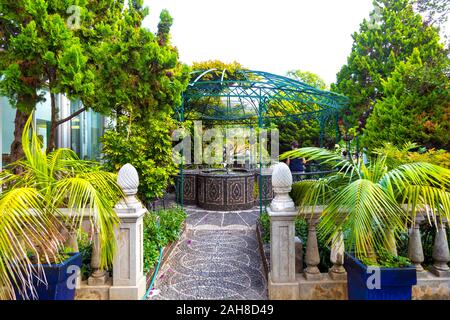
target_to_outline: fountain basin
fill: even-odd
[[[185,171],[183,181],[183,203],[190,205],[197,205],[201,208],[213,211],[232,211],[247,210],[253,208],[255,204],[255,172],[242,169],[235,169],[228,171],[221,168],[216,170],[204,170],[206,171],[197,170]],[[181,179],[179,175],[177,178],[177,186],[180,186]],[[181,198],[177,191],[177,200],[180,204]]]

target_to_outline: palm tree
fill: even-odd
[[[353,249],[357,258],[373,260],[374,254],[380,254],[383,250],[390,251],[393,236],[398,238],[407,227],[409,223],[414,223],[414,218],[419,210],[426,212],[430,223],[436,225],[438,219],[450,219],[450,196],[449,192],[450,176],[450,170],[428,163],[410,163],[387,165],[391,162],[384,154],[379,154],[370,159],[366,165],[362,160],[344,159],[341,155],[325,149],[317,148],[303,148],[288,152],[282,155],[281,159],[290,158],[305,158],[310,161],[315,160],[332,167],[335,172],[319,180],[302,181],[295,184],[291,193],[297,205],[304,211],[320,204],[324,207],[318,231],[329,243],[334,239],[338,239],[337,234],[342,231],[345,233],[346,247]]]
[[[57,258],[59,250],[64,247],[64,228],[80,231],[83,216],[89,215],[92,224],[98,233],[101,250],[100,259],[100,268],[111,266],[116,247],[114,230],[118,223],[118,218],[113,208],[123,194],[116,182],[116,175],[103,171],[97,163],[79,160],[73,150],[59,149],[49,154],[43,151],[42,144],[32,127],[30,117],[23,132],[22,141],[25,158],[13,163],[0,173],[0,187],[4,189],[0,196],[0,299],[15,299],[14,286],[24,295],[28,291],[35,293],[32,283],[33,277],[42,277],[41,267],[31,264],[34,260],[50,263]],[[65,207],[76,215],[63,215],[59,208]]]

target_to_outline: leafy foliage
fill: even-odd
[[[13,286],[16,286],[26,297],[28,288],[34,296],[34,289],[30,281],[32,275],[41,276],[41,267],[32,267],[28,252],[38,261],[45,261],[49,263],[58,259],[58,254],[63,247],[64,238],[60,231],[66,227],[73,230],[80,230],[83,217],[88,215],[92,225],[99,231],[100,251],[100,268],[106,268],[112,264],[116,246],[114,230],[118,224],[118,218],[113,208],[123,194],[116,182],[116,175],[102,171],[100,165],[93,162],[81,161],[72,150],[59,149],[47,155],[42,149],[42,145],[36,133],[31,130],[32,117],[30,117],[21,138],[26,158],[13,163],[0,173],[0,186],[4,188],[0,196],[0,288],[0,298],[6,299],[15,297]],[[68,208],[71,213],[76,212],[76,215],[63,215],[59,208]],[[19,173],[12,173],[14,169],[20,167]]]
[[[404,144],[401,148],[395,146],[390,143],[384,143],[383,146],[374,150],[374,154],[384,154],[387,158],[387,162],[389,166],[394,167],[403,164],[407,163],[422,162],[426,162],[440,166],[449,169],[450,165],[450,155],[447,151],[443,150],[438,150],[432,149],[428,150],[421,148],[415,143],[408,143]]]
[[[140,193],[142,200],[149,201],[162,195],[176,169],[172,159],[170,132],[176,127],[172,118],[174,107],[181,105],[181,94],[188,84],[188,68],[179,63],[177,50],[169,44],[169,30],[171,19],[167,12],[163,10],[157,37],[141,25],[148,11],[131,6],[122,12],[123,18],[116,23],[114,31],[110,36],[110,41],[101,44],[96,50],[99,57],[99,75],[104,85],[98,93],[96,103],[107,105],[112,110],[115,123],[105,135],[103,140],[106,168],[112,172],[128,162],[136,167],[141,178]]]
[[[396,268],[407,267],[411,265],[411,263],[409,259],[401,255],[395,255],[386,250],[380,250],[376,259],[365,258],[361,258],[361,262],[368,266],[375,266],[389,268]]]
[[[173,209],[156,211],[156,212],[148,212],[144,218],[144,272],[146,273],[152,269],[158,260],[160,248],[167,246],[170,243],[178,239],[182,230],[182,225],[186,218],[186,214],[182,209],[174,208]]]
[[[133,123],[126,125],[122,123],[118,125],[116,130],[110,130],[106,131],[102,139],[103,143],[103,150],[106,161],[104,165],[106,169],[113,172],[119,170],[123,164],[130,163],[134,165],[138,172],[140,177],[139,192],[140,198],[147,201],[163,196],[165,190],[173,175],[177,173],[177,169],[172,162],[171,144],[169,132],[173,127],[167,127],[173,122],[168,116],[160,120],[153,118],[145,121],[146,127],[139,123]],[[130,129],[130,135],[127,137],[126,129]],[[121,121],[127,121],[126,117],[121,117]]]
[[[431,63],[426,61],[422,62],[419,49],[415,48],[411,57],[405,62],[400,62],[387,80],[382,82],[384,97],[375,104],[374,110],[367,122],[364,138],[364,144],[370,149],[378,147],[385,141],[391,142],[395,145],[402,145],[409,141],[413,141],[429,148],[441,148],[448,149],[450,145],[450,123],[449,119],[450,107],[450,78],[447,72],[450,67],[450,59],[445,55],[438,59],[439,55],[436,55]]]
[[[321,90],[326,90],[329,88],[328,87],[324,80],[318,76],[318,75],[308,71],[296,70],[292,70],[287,72],[287,76],[296,80],[312,86]]]
[[[347,113],[348,120],[351,126],[357,126],[360,130],[365,127],[365,121],[370,114],[375,102],[385,97],[383,84],[392,74],[400,62],[405,62],[413,53],[415,49],[419,50],[422,61],[432,61],[446,54],[444,47],[440,40],[438,30],[432,26],[424,24],[420,15],[414,12],[413,7],[410,0],[375,0],[370,22],[365,20],[361,23],[359,32],[353,34],[353,46],[347,64],[343,66],[337,76],[337,82],[331,89],[349,97],[352,103]]]
[[[64,93],[70,98],[80,98],[87,107],[99,112],[106,112],[103,105],[89,103],[96,94],[101,85],[97,83],[96,71],[91,48],[96,46],[102,36],[98,32],[98,26],[111,21],[112,12],[120,12],[115,0],[97,2],[82,0],[78,1],[22,0],[17,1],[4,0],[0,2],[0,34],[1,38],[0,67],[0,94],[8,97],[12,106],[18,109],[17,116],[22,115],[25,121],[15,121],[16,133],[11,152],[13,160],[23,156],[20,141],[20,136],[27,118],[35,108],[37,103],[44,100],[44,90],[50,92],[51,118],[50,140],[48,144],[49,152],[54,149],[56,141],[56,130],[59,125],[70,119],[70,117],[61,120],[55,94]],[[70,11],[73,6],[77,9],[73,13],[76,17],[71,16]]]
[[[408,224],[414,220],[417,210],[425,210],[430,222],[436,224],[437,215],[446,220],[450,214],[450,195],[448,191],[450,182],[450,170],[428,163],[410,163],[389,167],[386,155],[381,155],[371,158],[366,165],[362,160],[343,159],[341,155],[324,149],[316,148],[302,148],[284,154],[281,158],[305,158],[309,160],[317,160],[327,164],[332,164],[337,171],[322,179],[311,181],[302,181],[295,184],[292,194],[296,203],[305,213],[310,208],[321,204],[325,206],[318,229],[321,236],[330,244],[339,231],[343,230],[346,240],[346,247],[354,252],[358,258],[371,258],[374,254],[381,258],[384,249],[389,251],[391,242],[391,232],[397,240]]]

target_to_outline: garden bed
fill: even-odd
[[[264,274],[266,278],[266,280],[268,280],[268,276],[270,269],[270,244],[268,243],[264,243],[263,241],[264,235],[264,231],[261,223],[258,219],[256,226],[256,233],[258,245],[263,265],[264,270]]]
[[[180,238],[170,243],[166,246],[164,248],[159,269],[160,270],[164,266],[171,254],[178,244],[180,240],[181,236],[186,230],[186,222],[183,222],[183,223],[180,234]],[[154,267],[149,270],[146,274],[146,289],[149,289],[152,280],[155,276],[157,265],[157,263]]]

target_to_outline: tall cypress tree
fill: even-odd
[[[383,81],[383,90],[385,97],[376,103],[372,114],[369,118],[364,133],[364,144],[371,149],[382,146],[383,141],[388,141],[400,147],[408,142],[414,142],[429,148],[450,148],[450,123],[448,118],[450,114],[450,79],[447,73],[450,67],[450,59],[446,56],[436,56],[434,61],[424,62],[421,58],[419,49],[416,48],[410,58],[405,62],[399,63],[392,75],[387,81]]]
[[[181,104],[181,95],[188,85],[189,75],[188,67],[179,62],[177,49],[170,43],[170,30],[172,19],[167,11],[162,10],[157,32],[153,33],[142,26],[142,21],[148,13],[148,8],[140,6],[142,1],[135,1],[121,11],[122,18],[113,25],[114,32],[107,35],[107,39],[94,49],[99,78],[97,83],[101,85],[92,101],[94,105],[108,106],[112,111],[117,124],[105,133],[103,140],[106,167],[110,170],[117,170],[126,163],[131,163],[136,167],[140,177],[139,194],[143,200],[148,201],[163,195],[169,181],[178,169],[172,161],[172,152],[171,131],[176,128],[173,118],[174,108]]]
[[[383,81],[390,77],[399,63],[408,59],[415,49],[419,50],[422,61],[432,61],[436,55],[444,54],[445,49],[439,38],[438,29],[423,23],[422,17],[414,11],[412,3],[408,0],[375,0],[371,20],[364,20],[360,26],[359,32],[353,34],[353,46],[347,64],[343,66],[337,76],[337,83],[332,86],[332,90],[342,93],[350,98],[351,104],[347,112],[347,118],[351,126],[358,126],[361,131],[365,126],[366,119],[370,114],[376,101],[385,97]]]

